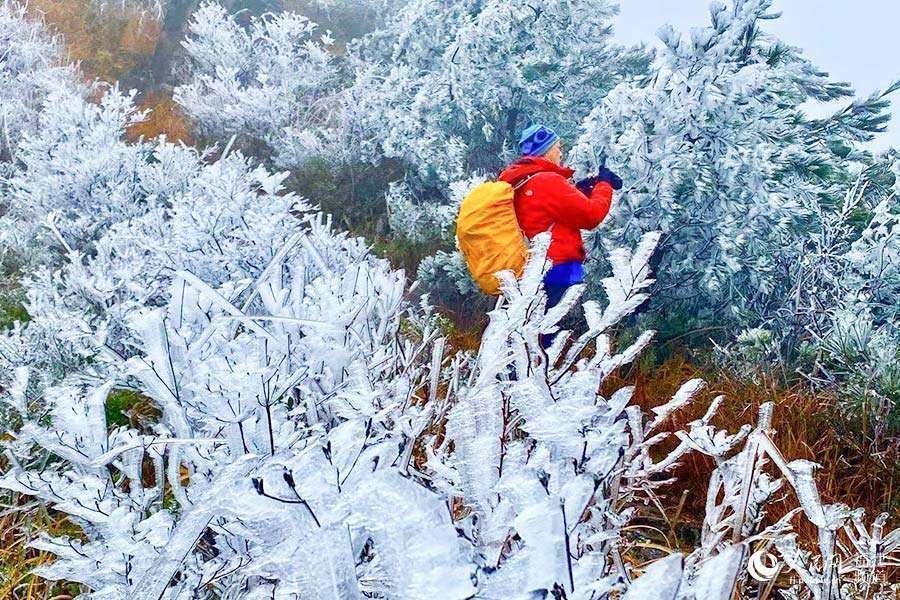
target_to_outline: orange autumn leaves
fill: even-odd
[[[124,6],[118,3],[103,7],[88,0],[29,0],[29,11],[37,17],[41,17],[51,30],[61,34],[70,60],[78,63],[86,79],[120,83],[124,89],[139,88],[138,109],[149,112],[146,119],[130,128],[127,134],[129,139],[146,138],[164,135],[171,141],[192,142],[190,124],[168,92],[142,89],[148,87],[146,83],[162,33],[161,24],[155,15],[135,7]]]
[[[159,22],[151,15],[137,9],[118,5],[102,9],[86,0],[30,0],[28,7],[33,14],[41,16],[49,27],[63,36],[71,60],[78,62],[87,77],[110,81],[116,81],[127,78],[155,51],[161,29]]]
[[[168,140],[174,142],[182,142],[186,144],[193,144],[193,138],[189,121],[179,106],[172,98],[170,93],[159,92],[144,95],[139,104],[140,109],[150,111],[145,120],[130,127],[127,133],[129,139],[135,140],[141,137],[150,138],[160,135],[165,135]]]

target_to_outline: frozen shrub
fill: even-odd
[[[6,175],[17,160],[19,144],[24,136],[35,133],[38,128],[38,113],[48,94],[60,85],[77,87],[74,69],[65,64],[63,47],[59,39],[49,33],[39,20],[26,16],[26,4],[4,0],[0,4],[0,45],[4,50],[0,60],[0,181]]]
[[[298,167],[311,157],[322,153],[330,114],[334,109],[337,72],[337,60],[331,48],[333,40],[328,32],[322,32],[306,17],[288,12],[252,18],[248,26],[244,27],[218,3],[205,3],[193,14],[189,27],[189,37],[183,44],[189,56],[190,73],[188,82],[176,88],[174,97],[207,137],[224,141],[233,135],[262,145],[261,154],[273,156],[275,164],[283,167]]]

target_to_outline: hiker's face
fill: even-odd
[[[544,157],[555,164],[560,165],[562,164],[563,154],[561,141],[556,141],[546,153]]]

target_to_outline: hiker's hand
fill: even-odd
[[[605,166],[599,168],[596,178],[597,181],[602,181],[608,183],[615,190],[621,189],[623,185],[622,179]]]
[[[593,176],[592,177],[588,177],[579,181],[575,184],[576,188],[586,196],[590,197],[598,181],[597,177]]]

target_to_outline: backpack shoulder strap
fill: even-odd
[[[538,173],[534,173],[525,177],[518,182],[513,186],[513,190],[516,191],[523,186],[540,173],[539,171]]]

